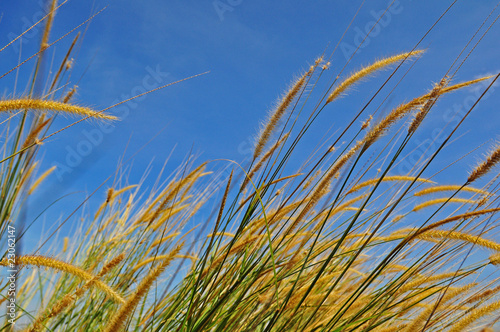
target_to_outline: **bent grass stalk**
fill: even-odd
[[[41,327],[45,320],[49,319],[56,316],[66,309],[74,304],[96,281],[104,276],[108,273],[125,259],[125,255],[126,254],[122,253],[103,266],[100,272],[92,279],[88,281],[82,286],[78,288],[72,293],[67,294],[44,313],[36,318],[32,327],[27,331],[39,331]]]
[[[452,198],[444,197],[446,198],[441,198],[430,200],[426,202],[419,204],[414,207],[412,211],[415,212],[428,207],[434,205],[445,203],[454,203],[471,204],[478,203],[478,201],[474,200],[458,198]]]
[[[352,74],[335,88],[330,94],[326,100],[326,104],[330,103],[337,98],[349,88],[353,86],[357,82],[368,76],[373,74],[377,71],[382,69],[392,64],[405,60],[423,53],[423,50],[415,50],[417,51],[403,53],[382,59],[375,62],[370,65],[365,67],[358,71]]]
[[[387,176],[382,179],[382,182],[399,181],[416,181],[426,183],[430,183],[434,184],[436,183],[427,179],[418,178],[407,176]],[[358,184],[352,187],[346,194],[349,194],[357,191],[365,187],[370,186],[375,184],[380,180],[377,178],[373,179],[371,179]]]
[[[15,110],[30,109],[56,111],[70,114],[107,120],[117,120],[116,117],[98,112],[86,107],[67,104],[67,103],[49,100],[28,98],[23,98],[21,99],[16,99],[0,100],[0,112]]]
[[[90,273],[76,266],[53,258],[41,256],[23,255],[25,256],[18,256],[16,263],[22,266],[27,266],[48,267],[60,271],[71,274],[78,277],[83,280],[88,281],[94,280],[96,277]],[[125,301],[120,294],[104,283],[98,280],[94,281],[95,286],[101,290],[109,296],[115,301],[119,303],[125,303]],[[9,264],[7,259],[3,259],[0,263],[0,265],[5,266]]]
[[[435,186],[428,188],[422,190],[415,193],[414,195],[417,196],[421,196],[439,192],[448,191],[457,191],[459,190],[464,191],[481,194],[484,195],[490,195],[491,193],[481,189],[470,187],[465,187],[457,185],[441,185],[439,186]]]
[[[307,78],[311,75],[322,60],[322,57],[316,61],[315,65],[311,66],[309,70],[304,73],[292,86],[275,109],[270,115],[268,120],[259,135],[253,155],[254,160],[258,158],[262,152],[278,124],[281,118],[282,118],[292,102],[303,87],[306,82]]]

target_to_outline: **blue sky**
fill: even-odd
[[[200,161],[224,158],[240,161],[247,157],[259,124],[292,79],[306,69],[326,48],[329,56],[362,1],[251,1],[247,0],[195,1],[90,1],[70,0],[58,10],[50,41],[53,41],[103,7],[108,7],[92,21],[77,52],[71,81],[80,87],[75,102],[101,109],[149,88],[208,71],[209,74],[166,88],[111,112],[123,118],[111,128],[102,129],[97,122],[82,123],[56,136],[42,147],[43,169],[57,164],[59,169],[30,202],[28,215],[31,219],[48,205],[65,194],[74,193],[53,206],[33,230],[36,235],[42,224],[68,215],[91,192],[113,173],[121,156],[130,157],[157,134],[156,138],[135,156],[129,170],[129,183],[138,183],[149,164],[153,181],[167,157],[171,156],[166,170],[174,170],[192,150]],[[496,4],[495,1],[459,1],[420,45],[428,50],[388,101],[387,108],[423,93],[439,80],[465,44]],[[349,65],[344,75],[378,58],[410,50],[452,1],[409,1],[397,0]],[[390,73],[384,72],[356,87],[350,94],[325,110],[314,127],[317,137],[307,137],[299,150],[306,154],[327,129],[341,127],[359,110]],[[485,99],[471,116],[467,125],[456,134],[467,136],[446,153],[465,152],[488,140],[498,138],[498,87],[497,92]],[[500,30],[497,23],[486,36],[458,73],[455,82],[500,71],[498,43]],[[7,1],[1,3],[0,41],[2,45],[39,18],[43,10],[39,1]],[[331,61],[330,77],[336,75],[370,23],[384,11],[389,1],[366,1]],[[450,110],[467,107],[480,90],[469,89],[442,99],[426,121],[417,139],[422,142],[431,137],[433,130],[445,127]],[[41,28],[24,38],[21,53],[19,42],[1,53],[0,71],[5,72],[37,50]],[[54,53],[54,68],[58,65],[72,40],[73,33],[50,49],[46,66],[48,71]],[[33,60],[22,67],[16,90],[21,92],[28,83],[27,78],[34,65]],[[1,95],[13,95],[15,73],[2,78]],[[451,181],[473,165],[470,159],[457,165],[444,181]],[[90,203],[90,208],[97,206],[106,194],[101,190]],[[57,129],[70,122],[73,118],[59,118],[52,129]],[[450,162],[445,158],[436,165],[437,170]],[[72,156],[79,148],[89,152]],[[374,102],[377,107],[388,91]]]

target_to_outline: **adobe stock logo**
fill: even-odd
[[[355,33],[352,43],[348,42],[340,42],[340,48],[346,60],[350,58],[359,46],[358,54],[360,50],[368,46],[373,38],[377,37],[381,32],[385,28],[391,23],[393,17],[399,14],[403,11],[403,6],[401,5],[399,0],[395,0],[386,12],[385,9],[379,11],[371,10],[369,15],[374,18],[365,24],[362,30],[358,25],[352,29]],[[393,1],[389,1],[390,4]],[[373,30],[370,32],[373,27]]]
[[[244,1],[242,0],[214,0],[212,4],[218,16],[220,21],[224,21],[224,15],[227,11],[231,12],[234,11],[234,8],[240,5]]]
[[[23,24],[22,27],[22,31],[26,31],[45,16],[48,12],[43,8],[46,8],[46,0],[38,0],[38,4],[40,9],[34,13],[30,19],[25,16],[21,18]],[[39,42],[38,38],[35,39],[40,31],[40,27],[43,28],[45,24],[40,24],[35,26],[30,30],[24,34],[22,38],[21,38],[14,44],[12,48],[16,54],[19,54],[21,49],[21,44],[25,45],[34,39]],[[13,32],[8,32],[7,36],[10,42],[17,38],[20,35]]]
[[[65,175],[70,174],[83,162],[85,158],[91,155],[95,148],[103,142],[106,136],[115,130],[115,126],[111,123],[99,122],[97,128],[89,129],[82,129],[81,134],[84,138],[75,145],[66,145],[64,152],[64,160],[61,162],[53,162],[52,165],[56,167],[56,174],[59,181],[63,181]],[[119,99],[115,99],[111,104],[115,104],[146,92],[165,84],[166,78],[170,76],[170,73],[161,71],[160,66],[157,64],[155,69],[148,66],[144,68],[147,73],[142,79],[141,84],[134,86],[128,94],[122,93]],[[143,101],[147,96],[147,94],[136,98],[115,108],[113,113],[122,121],[126,119],[130,113],[130,110],[137,108],[139,102]]]

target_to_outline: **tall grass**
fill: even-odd
[[[149,192],[138,185],[126,185],[126,178],[117,180],[96,212],[89,212],[77,233],[47,239],[60,251],[17,256],[17,324],[12,325],[6,315],[3,330],[14,328],[29,331],[416,331],[462,331],[476,327],[493,328],[500,309],[496,294],[500,289],[494,271],[499,264],[500,244],[495,239],[498,221],[498,168],[500,148],[496,145],[476,167],[456,175],[455,183],[437,183],[436,175],[429,172],[459,127],[466,126],[468,116],[482,96],[427,158],[421,158],[408,174],[398,174],[396,166],[409,154],[409,145],[429,114],[439,107],[439,101],[463,88],[482,82],[485,94],[499,75],[458,82],[450,72],[420,95],[408,99],[391,92],[400,104],[385,114],[367,114],[367,104],[332,139],[320,143],[305,159],[297,147],[312,130],[320,112],[335,110],[337,100],[362,81],[382,70],[391,73],[377,94],[398,71],[411,70],[411,62],[426,54],[417,48],[377,60],[331,82],[324,73],[330,65],[324,53],[288,89],[261,129],[250,165],[230,164],[230,172],[220,171],[217,161],[199,163],[191,157],[165,180],[159,179]],[[23,204],[53,169],[34,179],[39,146],[60,131],[50,132],[50,126],[57,113],[69,113],[102,121],[114,120],[112,115],[70,103],[76,88],[59,79],[73,67],[67,64],[78,34],[53,77],[40,77],[38,68],[50,45],[50,31],[58,3],[52,0],[48,16],[37,24],[45,26],[30,88],[21,96],[10,96],[0,101],[0,112],[4,113],[2,157],[0,164],[1,197],[0,204],[0,232],[2,248],[7,248],[8,225],[22,229]],[[193,228],[191,222],[199,210],[207,208],[216,205],[208,220]],[[3,282],[1,303],[6,306],[8,283]],[[50,82],[40,94],[35,88],[40,79]],[[10,266],[6,250],[0,265]],[[303,161],[298,170],[292,167],[299,161]],[[469,156],[456,155],[454,161]],[[439,172],[449,172],[448,165]],[[323,84],[329,88],[320,93]]]

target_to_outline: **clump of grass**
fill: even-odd
[[[490,76],[453,84],[453,76],[446,76],[428,93],[398,104],[378,120],[372,114],[356,133],[351,128],[366,107],[330,141],[321,142],[308,158],[297,154],[296,145],[313,130],[318,115],[327,107],[337,107],[333,101],[347,93],[351,87],[380,70],[399,63],[389,79],[405,66],[406,60],[424,54],[418,49],[376,61],[353,73],[338,84],[329,81],[317,104],[313,101],[330,63],[323,54],[292,84],[264,124],[256,143],[252,163],[245,168],[234,167],[228,176],[218,170],[215,162],[196,163],[192,158],[148,190],[117,175],[97,210],[86,213],[77,231],[62,238],[49,236],[58,254],[17,255],[16,262],[19,269],[18,323],[28,330],[107,331],[461,331],[482,320],[493,326],[500,304],[491,298],[500,288],[488,271],[499,264],[500,244],[494,238],[497,232],[499,179],[492,171],[500,159],[498,147],[482,162],[457,184],[439,184],[438,174],[428,174],[429,165],[441,156],[441,150],[467,118],[466,114],[428,160],[420,160],[409,174],[397,174],[396,163],[404,159],[408,142],[419,134],[420,126],[447,93],[488,80]],[[81,35],[77,34],[54,75],[47,78],[48,88],[41,99],[28,92],[24,98],[6,98],[0,102],[0,112],[10,115],[5,124],[12,134],[5,139],[1,164],[0,234],[4,243],[9,224],[18,222],[23,203],[54,170],[48,169],[33,182],[40,142],[71,127],[47,135],[52,121],[45,112],[77,114],[83,118],[114,119],[110,116],[70,102],[78,87],[59,81],[65,72],[72,71],[71,53]],[[51,1],[32,84],[40,80],[38,67],[50,46],[50,33],[58,3]],[[199,223],[199,211],[214,207],[206,223]],[[291,166],[296,159],[304,161],[297,170]],[[312,111],[305,122],[300,122],[306,109]],[[0,265],[10,264],[5,252]],[[10,119],[20,117],[13,130]],[[220,200],[213,194],[224,187]],[[473,248],[474,262],[467,260]],[[394,129],[396,123],[405,121],[404,125]],[[301,105],[301,112],[294,112],[296,105]]]

